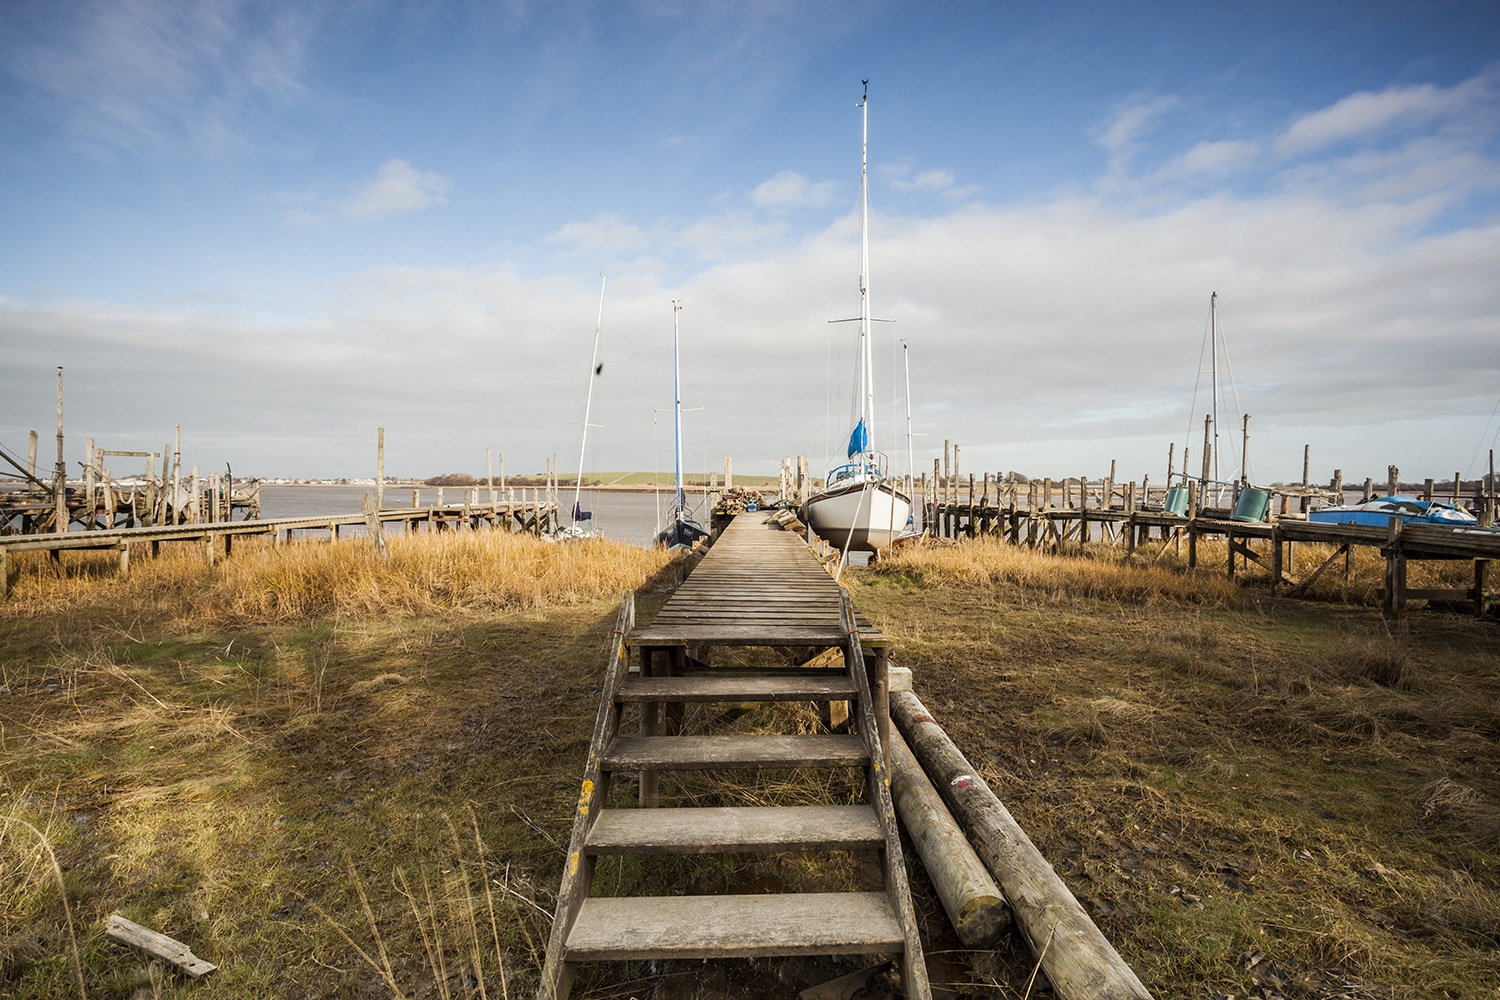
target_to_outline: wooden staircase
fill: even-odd
[[[686,648],[640,646],[638,671],[632,673],[633,595],[627,594],[621,606],[538,995],[546,1000],[566,1000],[578,963],[662,959],[717,959],[782,956],[860,954],[897,956],[906,997],[925,1000],[930,996],[890,793],[882,734],[889,731],[882,657],[866,656],[848,595],[840,590],[837,629],[823,645],[843,648],[844,670],[775,667],[762,670],[691,670]],[[881,858],[883,887],[878,891],[604,897],[590,895],[595,858],[607,855],[771,854],[791,851],[874,851]],[[791,768],[864,768],[865,803],[753,807],[685,807],[659,801],[658,773],[703,770],[752,771]],[[680,733],[684,704],[779,702],[849,702],[853,732],[798,735],[708,735]],[[622,771],[639,774],[637,807],[608,808],[611,778]],[[621,735],[622,712],[638,705],[640,735]],[[803,621],[795,642],[808,641]]]

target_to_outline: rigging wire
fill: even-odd
[[[1489,434],[1491,425],[1495,423],[1496,414],[1500,412],[1500,397],[1497,397],[1496,403],[1481,434],[1473,455],[1465,470],[1464,478],[1468,478],[1480,453],[1485,447],[1485,437]],[[1496,426],[1495,434],[1491,437],[1489,442],[1490,450],[1494,451],[1497,441],[1500,441],[1500,426]],[[1489,474],[1485,468],[1480,474],[1481,478]],[[1492,483],[1490,489],[1494,488]]]

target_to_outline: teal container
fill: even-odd
[[[1242,490],[1231,517],[1232,522],[1261,522],[1265,520],[1272,496],[1269,491],[1254,487],[1246,486]]]
[[[1188,491],[1186,487],[1177,486],[1168,489],[1165,500],[1164,513],[1180,516],[1186,516],[1188,503]]]

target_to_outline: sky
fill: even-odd
[[[889,2],[299,2],[211,0],[12,0],[0,6],[0,447],[24,454],[28,429],[40,432],[44,467],[55,454],[56,367],[64,367],[68,461],[76,475],[87,436],[109,450],[159,450],[180,423],[184,464],[265,477],[372,476],[377,427],[384,427],[388,475],[484,474],[486,449],[503,456],[508,474],[576,468],[591,386],[587,470],[671,469],[673,300],[679,300],[684,447],[689,468],[773,474],[783,456],[808,455],[814,469],[838,462],[851,427],[855,339],[859,301],[860,94],[869,80],[870,295],[875,324],[876,445],[921,473],[950,439],[961,447],[961,472],[1096,477],[1163,482],[1170,447],[1197,472],[1217,368],[1221,476],[1236,475],[1245,413],[1252,482],[1299,481],[1308,446],[1313,478],[1445,478],[1481,475],[1500,433],[1500,11],[1494,2]],[[1211,294],[1217,293],[1220,338],[1208,352]],[[603,371],[590,373],[596,321]]]

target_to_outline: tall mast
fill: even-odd
[[[861,184],[861,261],[860,284],[861,305],[860,326],[860,372],[861,418],[864,422],[867,442],[865,454],[874,452],[874,404],[869,293],[868,186],[867,169],[868,117],[868,80],[862,80],[864,91],[859,106],[862,111]]]
[[[1217,296],[1216,291],[1211,293],[1211,328],[1210,349],[1212,380],[1212,425],[1213,435],[1212,474],[1216,484],[1220,481],[1219,468],[1219,444],[1218,435],[1219,429],[1218,390],[1219,370],[1217,364],[1217,349],[1219,337],[1218,327]]]
[[[682,307],[681,300],[672,300],[673,312],[674,408],[675,446],[675,469],[676,491],[674,503],[677,519],[680,520],[686,506],[683,475],[682,416],[680,381],[679,342],[678,315]]]
[[[908,455],[906,489],[909,496],[913,496],[914,458],[911,403],[910,392],[909,352],[907,343],[903,338],[901,342],[905,377],[905,395]]]
[[[601,273],[601,290],[589,373],[589,379],[584,420],[577,481],[575,487],[575,501],[573,507],[573,520],[576,522],[581,506],[581,482],[583,477],[587,434],[590,423],[592,393],[595,379],[599,373],[599,348],[606,277]]]

